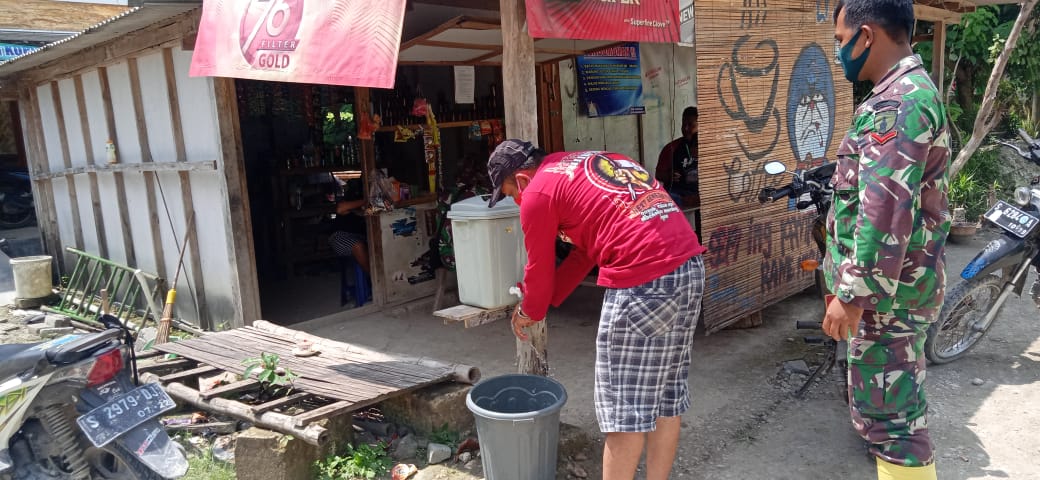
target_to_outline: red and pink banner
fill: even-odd
[[[556,38],[668,43],[693,43],[693,0],[526,0],[528,28],[530,36],[537,38]]]
[[[287,82],[390,88],[394,85],[406,0],[205,0],[190,71],[190,76],[216,76]]]

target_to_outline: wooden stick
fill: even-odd
[[[174,382],[163,385],[164,390],[172,397],[200,409],[223,414],[242,420],[250,422],[257,426],[293,436],[315,446],[324,446],[329,440],[329,434],[326,428],[311,423],[305,427],[297,427],[294,423],[294,417],[280,413],[267,411],[259,415],[253,414],[250,406],[237,401],[221,398],[203,399],[198,391],[179,383]],[[153,382],[158,381],[159,377],[153,374],[145,373],[141,376],[143,382]]]
[[[183,265],[183,258],[189,238],[194,229],[195,224],[194,219],[195,213],[193,210],[188,220],[187,230],[181,244],[179,253],[179,257],[174,277],[167,295],[167,297],[155,342],[155,344],[161,344],[169,342],[170,327],[172,322],[172,313],[173,307],[176,297],[176,287]],[[198,255],[197,251],[192,253]]]

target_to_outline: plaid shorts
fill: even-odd
[[[676,417],[689,409],[688,377],[693,337],[700,311],[704,284],[704,270],[701,256],[689,260],[673,272],[645,284],[625,289],[608,289],[605,294],[597,338],[596,374],[594,399],[598,422],[602,432],[647,432],[655,430],[657,417]]]

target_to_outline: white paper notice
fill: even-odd
[[[455,88],[455,103],[460,104],[470,104],[474,103],[475,78],[475,66],[454,66]]]

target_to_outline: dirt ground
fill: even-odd
[[[822,303],[810,295],[798,295],[764,311],[764,326],[747,330],[732,330],[696,338],[691,376],[692,410],[687,414],[673,477],[695,479],[876,479],[873,460],[866,456],[864,445],[851,428],[846,407],[838,395],[839,378],[833,373],[801,400],[790,395],[804,377],[784,373],[783,361],[803,358],[814,360],[815,350],[805,345],[793,325],[796,319],[818,319],[823,313]],[[984,341],[967,357],[950,365],[930,368],[926,387],[931,405],[930,425],[937,452],[939,476],[944,479],[1040,478],[1040,464],[1035,460],[1040,452],[1040,376],[1040,314],[1030,299],[1013,297]],[[485,378],[514,371],[514,341],[504,321],[472,329],[443,325],[426,311],[401,309],[361,318],[298,324],[294,328],[387,351],[420,353],[443,360],[480,366]],[[549,347],[552,375],[567,387],[569,398],[561,420],[585,429],[599,438],[592,405],[594,341],[601,289],[583,287],[561,308],[550,313]],[[985,234],[966,245],[950,244],[947,263],[952,284],[962,268],[986,243]],[[599,445],[594,445],[589,460],[580,463],[592,478],[599,478]],[[443,467],[423,478],[473,478]],[[972,384],[973,379],[985,380],[979,387]]]

